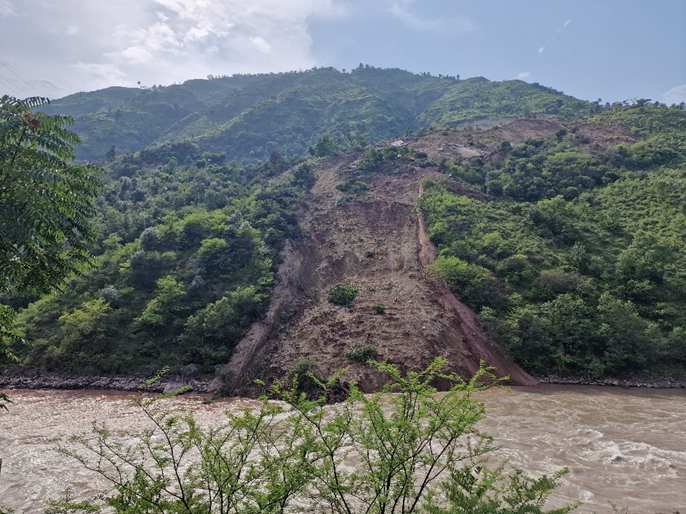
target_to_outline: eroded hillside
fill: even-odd
[[[348,352],[360,347],[371,347],[378,351],[378,357],[412,370],[424,369],[436,356],[446,357],[452,370],[469,377],[478,369],[480,359],[497,368],[499,376],[509,375],[513,384],[535,384],[534,379],[504,358],[497,344],[485,336],[473,312],[455,298],[445,285],[429,280],[425,268],[436,256],[435,250],[427,238],[423,222],[416,208],[422,178],[441,178],[435,167],[421,169],[411,159],[398,159],[375,174],[363,175],[355,168],[359,153],[324,162],[317,171],[317,181],[300,221],[306,237],[288,244],[269,312],[264,321],[255,325],[238,346],[225,374],[236,394],[250,394],[254,378],[270,379],[282,376],[305,359],[316,363],[318,372],[325,377],[342,368],[348,369],[344,380],[356,380],[365,391],[380,388],[379,376],[371,367],[347,359]],[[349,308],[327,302],[326,291],[338,282],[359,288],[357,297]],[[347,181],[359,181],[369,186],[367,192],[349,200],[335,187]],[[417,148],[424,146],[433,152],[433,139],[417,142]],[[384,305],[384,314],[375,313],[374,305]]]

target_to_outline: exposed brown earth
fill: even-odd
[[[412,141],[413,147],[427,151],[429,157],[437,162],[445,158],[449,161],[458,156],[465,158],[481,157],[487,160],[497,153],[502,141],[508,141],[513,145],[522,145],[527,139],[538,137],[553,138],[559,130],[564,129],[570,134],[577,133],[588,138],[588,145],[597,144],[606,147],[622,144],[632,145],[642,139],[627,128],[615,123],[603,125],[571,121],[553,117],[540,116],[520,119],[502,118],[500,124],[488,130],[474,130],[468,129],[435,131],[419,141]]]
[[[512,384],[530,385],[538,382],[504,358],[498,345],[484,334],[473,312],[455,298],[445,285],[431,282],[424,268],[437,256],[415,207],[420,190],[420,179],[424,177],[441,178],[434,168],[417,168],[411,160],[398,160],[385,166],[383,172],[365,176],[355,173],[354,163],[360,155],[348,155],[325,163],[317,170],[318,179],[300,222],[307,237],[288,243],[269,311],[264,322],[256,324],[238,346],[225,374],[233,393],[243,395],[254,394],[253,378],[271,379],[282,376],[304,358],[314,361],[323,377],[343,368],[348,368],[343,381],[355,380],[366,392],[382,387],[381,375],[373,368],[348,360],[346,354],[358,345],[372,346],[378,350],[380,359],[386,359],[404,370],[422,370],[437,356],[446,357],[451,370],[469,378],[478,368],[480,360],[497,368],[497,375],[510,376]],[[337,282],[359,287],[358,295],[350,308],[333,305],[326,300],[326,291]],[[334,188],[342,182],[353,179],[363,181],[370,187],[369,192],[348,203],[336,204],[343,195]],[[373,308],[377,303],[385,306],[384,314],[376,314]],[[414,145],[429,150],[430,139]]]
[[[238,346],[224,373],[225,382],[235,394],[248,395],[256,393],[253,379],[260,378],[268,380],[283,376],[304,358],[314,361],[321,375],[327,376],[342,368],[348,368],[343,380],[355,380],[366,392],[382,387],[382,378],[374,369],[346,358],[346,354],[357,346],[372,346],[378,350],[380,359],[386,359],[404,370],[422,370],[437,356],[446,357],[451,370],[465,377],[472,376],[481,361],[496,368],[498,376],[509,376],[513,385],[530,385],[538,382],[504,357],[500,347],[485,335],[475,314],[452,294],[446,285],[429,281],[425,267],[436,258],[436,251],[429,241],[415,202],[421,193],[420,178],[444,178],[434,167],[420,169],[412,160],[398,159],[370,176],[357,173],[355,163],[362,156],[349,154],[320,163],[311,198],[301,215],[301,225],[306,236],[287,245],[269,312],[262,322],[255,324]],[[395,146],[410,144],[436,161],[479,157],[488,159],[496,156],[502,140],[517,145],[532,137],[552,137],[561,129],[588,137],[588,144],[607,146],[636,142],[639,137],[623,127],[593,125],[547,117],[503,120],[502,124],[484,131],[471,129],[436,131],[421,139],[397,140],[390,143]],[[337,282],[355,286],[360,292],[350,308],[327,303],[326,291]],[[335,188],[338,184],[353,179],[365,182],[370,188],[367,193],[348,203],[336,204],[343,195]],[[485,201],[489,199],[454,183],[454,191]],[[377,304],[385,305],[385,314],[376,314],[372,308]]]
[[[220,376],[212,385],[195,378],[180,376],[162,388],[192,383],[199,392],[225,387],[229,393],[253,397],[259,390],[253,380],[280,378],[305,358],[315,362],[322,377],[347,367],[343,381],[355,381],[366,391],[378,390],[383,384],[381,375],[372,368],[349,360],[345,355],[356,346],[372,346],[379,351],[379,359],[395,363],[403,370],[423,370],[437,355],[447,358],[450,370],[470,378],[482,361],[496,368],[499,376],[509,376],[512,385],[531,385],[539,382],[504,357],[500,347],[485,335],[476,315],[450,292],[446,285],[430,281],[425,268],[436,258],[436,250],[429,240],[416,202],[422,191],[421,178],[446,178],[433,167],[420,168],[410,159],[398,159],[370,175],[360,175],[354,166],[362,154],[348,154],[322,161],[316,170],[317,181],[299,217],[305,238],[287,242],[267,316],[251,327]],[[483,131],[471,129],[436,131],[421,139],[412,138],[390,142],[397,147],[410,144],[436,162],[464,158],[496,158],[502,140],[517,145],[532,137],[552,137],[562,128],[579,132],[594,143],[604,146],[635,143],[640,138],[624,127],[593,125],[545,117],[514,120],[504,118],[499,126]],[[135,389],[141,381],[114,377],[52,377],[38,376],[0,376],[0,383],[14,387],[95,388]],[[360,288],[352,307],[335,306],[326,301],[326,291],[339,282]],[[351,202],[338,204],[343,195],[335,186],[347,180],[360,180],[370,187],[369,191]],[[454,181],[447,186],[456,192],[481,201],[489,198]],[[656,383],[658,387],[683,387],[681,383]],[[373,305],[384,304],[385,314],[376,314]],[[643,385],[638,383],[617,383],[626,386]],[[565,381],[544,377],[541,381]]]

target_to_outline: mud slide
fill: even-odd
[[[371,346],[378,352],[378,359],[385,359],[405,370],[422,370],[437,356],[446,357],[451,370],[469,378],[478,368],[480,360],[496,368],[499,376],[510,376],[512,384],[536,384],[534,379],[504,358],[499,347],[484,334],[474,313],[455,298],[446,286],[428,281],[425,266],[435,258],[436,252],[428,239],[421,215],[416,210],[420,178],[439,177],[438,172],[416,167],[411,160],[397,160],[371,176],[355,174],[354,162],[360,155],[347,155],[334,160],[322,161],[311,197],[300,216],[305,237],[287,244],[269,311],[263,321],[255,324],[238,346],[223,374],[224,383],[233,394],[247,395],[256,394],[255,379],[269,380],[281,377],[302,360],[308,359],[315,363],[320,374],[325,377],[342,368],[347,368],[343,381],[355,380],[364,391],[379,390],[384,380],[375,369],[347,358],[347,353],[359,346]],[[333,306],[326,298],[328,289],[339,282],[358,287],[358,296],[350,307]],[[367,193],[347,202],[335,187],[347,180],[361,180],[369,187]],[[374,305],[384,305],[384,314],[376,314]]]

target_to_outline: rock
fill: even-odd
[[[189,364],[179,369],[179,375],[184,378],[192,378],[196,377],[201,373],[202,367],[197,364]]]
[[[170,381],[164,384],[164,386],[163,393],[166,394],[175,392],[187,385],[185,382],[181,381]]]

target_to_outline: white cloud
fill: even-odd
[[[272,51],[272,48],[267,41],[260,37],[253,37],[249,39],[253,44],[259,51],[264,53],[268,53]]]
[[[686,83],[685,85],[677,86],[670,89],[662,94],[662,102],[668,105],[679,104],[686,101]]]
[[[112,64],[101,64],[79,62],[71,66],[75,71],[88,80],[99,84],[103,87],[121,82],[125,77],[124,73]]]
[[[16,16],[17,14],[16,10],[13,4],[8,0],[0,0],[0,17]]]
[[[555,40],[555,37],[551,37],[543,46],[538,49],[538,54],[540,55],[545,52],[545,47],[546,47]],[[554,32],[557,34],[563,31],[572,21],[573,20],[569,19],[565,21],[565,23]]]
[[[139,81],[145,85],[166,84],[212,75],[307,69],[317,64],[311,53],[312,41],[308,24],[313,18],[346,16],[346,0],[220,0],[118,0],[114,2],[96,2],[92,0],[24,0],[19,4],[0,0],[0,16],[18,15],[17,22],[0,31],[0,46],[3,50],[3,60],[15,68],[32,84],[56,83],[60,95],[114,85],[134,86]],[[16,40],[26,33],[33,35],[21,45],[16,45]],[[42,92],[55,97],[55,88],[51,88]]]
[[[523,72],[518,74],[516,78],[516,79],[521,80],[523,80],[529,77],[530,76],[530,72],[526,71],[528,72]]]
[[[448,36],[453,36],[471,32],[476,30],[475,24],[469,19],[455,18],[424,18],[411,7],[415,0],[394,0],[389,9],[392,15],[403,22],[410,29],[420,32],[428,32]]]

